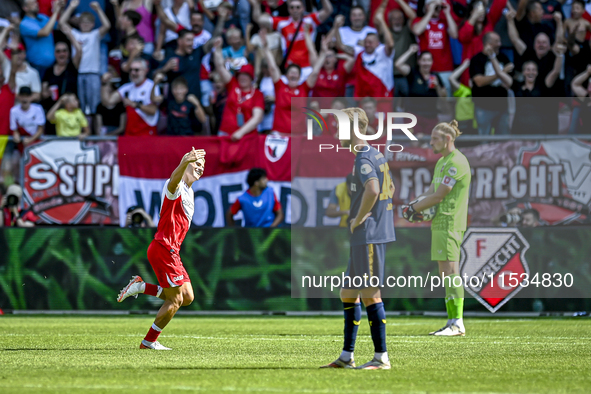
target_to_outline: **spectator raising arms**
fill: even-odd
[[[55,62],[54,53],[54,40],[52,32],[56,23],[58,16],[64,5],[64,0],[58,0],[53,3],[53,12],[51,18],[39,13],[39,5],[37,0],[25,0],[23,6],[25,15],[20,24],[20,33],[24,40],[27,50],[27,58],[32,67],[36,69],[40,75],[44,75],[45,69],[51,66]]]
[[[420,50],[431,52],[433,59],[433,71],[438,72],[445,86],[450,94],[450,91],[448,79],[453,69],[453,60],[451,48],[450,38],[458,38],[458,32],[456,23],[451,14],[451,5],[444,0],[425,0],[426,13],[422,18],[416,18],[412,24],[412,31],[419,39]],[[443,10],[444,18],[440,17]]]
[[[359,98],[367,97],[384,98],[393,97],[394,93],[394,78],[393,74],[394,64],[394,42],[390,30],[385,22],[383,13],[376,13],[375,20],[379,30],[383,35],[385,44],[381,44],[377,33],[369,33],[364,40],[364,50],[356,55],[353,61],[348,61],[345,65],[346,72],[351,72],[354,64],[356,77],[355,84],[355,90],[354,97]],[[378,111],[383,112],[390,112],[392,108],[391,100],[382,100],[378,102]]]
[[[300,83],[301,73],[301,68],[295,64],[291,64],[287,67],[286,74],[282,76],[279,68],[275,62],[272,52],[268,49],[265,30],[261,29],[260,35],[270,73],[275,88],[276,102],[273,130],[281,133],[290,134],[294,132],[302,134],[305,133],[305,115],[302,113],[292,113],[291,108],[291,99],[297,97],[307,98],[309,95],[310,90],[314,88],[321,68],[326,58],[328,47],[327,39],[323,38],[322,43],[322,48],[320,56],[316,61],[312,72],[305,81]],[[291,128],[293,116],[293,124],[301,128],[296,131]],[[311,50],[314,45],[310,45],[311,40],[308,39],[308,44]]]
[[[156,135],[156,127],[158,119],[158,108],[150,99],[154,82],[146,77],[148,71],[146,62],[141,59],[137,59],[131,64],[130,75],[130,82],[122,86],[116,91],[112,91],[110,83],[112,76],[109,72],[103,75],[101,92],[102,104],[107,107],[115,106],[117,103],[122,102],[126,108],[127,119],[125,135],[138,135],[143,136]],[[156,87],[155,95],[160,95],[159,87]]]
[[[299,82],[305,81],[312,70],[309,54],[309,49],[305,39],[304,29],[304,24],[309,24],[312,29],[311,34],[314,34],[316,26],[322,23],[332,14],[333,8],[330,0],[321,0],[322,7],[320,11],[304,16],[305,7],[303,0],[293,0],[288,3],[289,17],[281,17],[261,16],[261,11],[259,0],[250,0],[252,7],[253,20],[263,27],[271,27],[280,32],[283,38],[282,45],[285,52],[285,57],[284,64],[287,65],[295,64],[301,69]]]
[[[82,47],[82,55],[78,69],[78,97],[80,97],[80,104],[84,113],[94,115],[96,111],[96,108],[100,101],[100,97],[96,94],[100,89],[101,79],[100,75],[101,63],[100,53],[101,49],[101,40],[108,32],[111,26],[110,21],[100,7],[99,3],[95,1],[90,3],[90,7],[98,14],[101,24],[100,28],[95,29],[95,20],[94,15],[89,12],[82,13],[80,17],[79,30],[71,28],[68,23],[71,15],[76,8],[80,4],[80,0],[71,0],[69,5],[61,17],[59,21],[60,28],[66,35],[71,34],[75,41],[79,42]]]
[[[480,135],[490,135],[494,125],[496,134],[509,134],[509,120],[507,100],[498,98],[508,98],[508,89],[513,85],[513,79],[509,74],[513,69],[513,65],[504,54],[499,53],[501,43],[500,36],[494,32],[484,34],[483,41],[484,48],[482,52],[476,55],[471,59],[469,71],[472,82],[472,91],[475,107],[475,114],[478,125],[478,131]]]
[[[51,122],[56,124],[56,132],[57,136],[66,137],[78,137],[81,141],[90,134],[90,130],[88,126],[87,120],[84,114],[79,107],[79,102],[76,96],[72,93],[61,96],[60,98],[54,105],[47,114],[47,119]]]
[[[137,33],[144,39],[145,43],[144,52],[150,55],[154,52],[154,27],[152,21],[152,0],[125,0],[122,4],[120,10],[124,14],[128,11],[133,11],[140,15],[140,20],[138,24],[135,24],[135,29],[137,29]]]
[[[256,131],[263,118],[265,106],[264,97],[261,91],[255,88],[253,84],[254,78],[254,69],[252,65],[248,64],[244,65],[237,72],[235,77],[225,68],[222,52],[222,39],[218,37],[214,42],[215,49],[214,56],[215,67],[227,89],[228,95],[221,122],[219,129],[218,135],[223,136],[230,135],[234,141],[241,139],[243,136],[253,131]]]
[[[363,8],[359,6],[355,6],[351,8],[349,18],[352,26],[343,26],[344,22],[344,16],[342,15],[336,16],[343,19],[339,21],[339,25],[336,36],[337,49],[346,53],[352,56],[355,56],[364,49],[364,41],[368,34],[373,33],[377,33],[376,29],[367,25],[367,20],[365,12]]]
[[[486,8],[489,0],[479,1],[469,3],[467,12],[471,15],[461,26],[458,33],[458,39],[463,46],[462,55],[462,59],[470,59],[476,54],[483,50],[482,39],[483,35],[494,30],[495,26],[502,16],[507,0],[494,0],[488,14]],[[467,69],[462,76],[461,80],[464,85],[468,85],[470,77]]]
[[[182,77],[177,77],[171,84],[172,95],[174,99],[167,102],[168,112],[166,135],[171,135],[192,136],[203,130],[203,125],[206,121],[205,113],[197,97],[188,93],[188,88],[186,80]],[[154,79],[154,85],[151,92],[151,102],[159,105],[164,101],[164,97],[156,93],[158,86],[164,79],[164,74],[157,74]],[[198,129],[194,130],[192,126],[192,115],[199,121]]]
[[[38,104],[32,103],[33,99],[33,95],[29,87],[25,86],[19,89],[17,98],[18,102],[10,111],[10,128],[12,132],[14,143],[18,144],[22,143],[23,146],[27,146],[38,140],[43,133],[46,120],[43,108]]]

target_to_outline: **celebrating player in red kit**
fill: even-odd
[[[159,285],[145,283],[140,276],[134,276],[127,286],[120,292],[117,301],[121,302],[131,296],[136,297],[141,293],[161,298],[165,301],[161,307],[152,326],[140,345],[140,349],[172,350],[158,343],[157,339],[162,330],[171,320],[180,307],[190,305],[194,298],[193,289],[188,275],[181,261],[179,253],[181,245],[189,229],[194,211],[194,194],[191,187],[192,183],[200,179],[204,171],[205,163],[205,151],[193,149],[184,155],[179,165],[166,182],[163,189],[160,216],[157,232],[148,249],[147,257],[158,279]]]

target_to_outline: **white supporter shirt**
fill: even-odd
[[[82,49],[82,54],[80,64],[78,68],[78,73],[93,73],[97,74],[100,73],[100,49],[101,37],[99,29],[95,29],[89,32],[84,33],[72,28],[72,34],[77,41],[81,43]],[[75,50],[73,47],[73,55],[75,54]]]
[[[26,62],[26,67],[25,71],[17,71],[16,76],[16,93],[20,90],[21,87],[28,86],[33,93],[41,93],[41,82],[39,74],[37,70],[33,68]]]
[[[147,78],[141,85],[137,86],[132,82],[127,83],[123,85],[117,90],[122,98],[127,98],[134,102],[139,102],[143,105],[147,105],[151,104],[150,94],[155,82]],[[134,109],[140,117],[144,120],[147,125],[152,126],[156,126],[158,119],[158,111],[153,115],[149,115],[142,111],[140,108]],[[155,93],[158,97],[160,94],[159,86],[156,86]]]
[[[41,105],[32,103],[27,111],[25,111],[21,108],[21,104],[16,105],[10,109],[10,130],[13,131],[20,129],[22,129],[32,136],[36,134],[38,127],[45,125],[46,121],[44,110]]]
[[[184,2],[180,8],[178,14],[174,14],[172,7],[168,7],[164,9],[164,11],[168,18],[172,21],[186,29],[191,29],[190,14],[190,9],[188,3]],[[178,39],[178,34],[168,29],[165,34],[165,43]]]
[[[193,49],[195,49],[205,44],[212,36],[208,31],[204,30],[202,30],[202,32],[194,37],[193,45]]]
[[[339,33],[341,38],[341,42],[345,45],[349,46],[354,49],[360,48],[363,49],[363,44],[359,42],[364,40],[369,33],[376,33],[377,35],[377,31],[374,27],[365,26],[359,31],[355,31],[350,27],[339,27]]]
[[[362,63],[365,70],[375,76],[383,85],[387,91],[391,91],[394,87],[394,79],[392,71],[394,68],[394,58],[395,52],[393,48],[389,57],[386,53],[386,47],[384,44],[380,44],[372,54],[368,54],[363,49],[359,52],[356,48],[355,56],[361,56]]]

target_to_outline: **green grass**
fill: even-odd
[[[0,393],[58,392],[63,393],[162,393],[175,391],[277,393],[350,393],[451,392],[530,393],[591,392],[591,319],[508,319],[486,318],[466,320],[467,336],[452,338],[427,337],[426,332],[441,326],[443,319],[419,317],[392,317],[388,319],[388,347],[393,368],[387,371],[319,370],[318,366],[336,359],[341,349],[342,317],[197,317],[177,316],[160,337],[162,343],[173,348],[172,353],[138,350],[139,342],[153,321],[153,317],[35,317],[1,316],[0,321]],[[359,364],[368,361],[374,354],[367,324],[363,321],[360,329],[355,357]]]

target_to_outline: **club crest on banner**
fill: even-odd
[[[265,146],[264,150],[267,158],[270,162],[276,162],[281,159],[287,150],[289,143],[289,137],[284,137],[273,135],[268,135],[265,140]]]
[[[529,244],[517,228],[470,228],[466,233],[461,247],[460,272],[461,278],[466,278],[465,289],[490,311],[494,313],[521,290],[525,277],[529,277],[529,268],[525,258],[525,253],[529,248]]]

